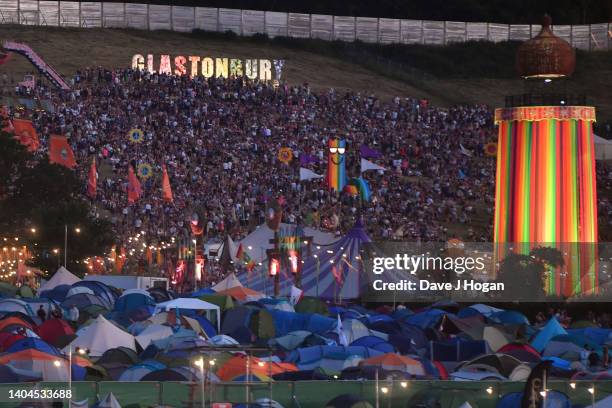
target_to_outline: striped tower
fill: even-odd
[[[598,280],[596,243],[598,235],[594,142],[592,128],[595,117],[594,107],[574,106],[520,106],[495,110],[495,121],[499,126],[497,164],[494,240],[504,250],[499,250],[498,257],[502,258],[510,246],[502,245],[512,243],[515,250],[524,253],[537,246],[557,247],[562,253],[566,265],[549,275],[546,284],[546,292],[551,295],[573,296],[596,293]]]

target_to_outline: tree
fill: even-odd
[[[506,293],[511,296],[517,299],[536,301],[546,296],[545,287],[545,281],[546,273],[553,268],[562,266],[564,262],[562,255],[557,249],[545,247],[537,247],[532,249],[528,255],[512,253],[506,256],[499,265],[500,281],[504,283]]]
[[[90,205],[84,198],[82,183],[72,171],[61,166],[49,163],[45,158],[38,158],[27,152],[7,131],[0,131],[0,171],[2,175],[0,186],[0,235],[4,235],[20,237],[20,242],[28,246],[34,256],[29,263],[50,274],[57,269],[59,259],[63,265],[64,238],[65,226],[69,226],[69,242],[67,254],[67,268],[77,274],[83,275],[87,270],[84,259],[93,256],[100,256],[107,252],[114,239],[109,221],[93,218]],[[77,235],[73,231],[78,227],[81,232]]]

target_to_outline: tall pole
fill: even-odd
[[[69,348],[69,368],[68,366],[69,376],[68,380],[69,384],[69,390],[73,389],[72,388],[71,386],[72,378],[72,345],[70,345]]]
[[[279,265],[279,269],[274,277],[274,295],[275,297],[279,297],[280,293],[280,270],[282,263]],[[277,253],[279,253],[279,235],[277,231],[275,231],[274,236],[274,248]]]
[[[375,400],[375,408],[380,408],[379,393],[379,377],[378,368],[375,372],[375,386],[376,390],[375,395],[376,399]]]
[[[65,228],[64,247],[64,267],[67,267],[67,250],[68,232],[68,226],[69,225],[65,224]]]
[[[204,366],[204,358],[202,357],[200,368],[201,374],[201,408],[205,408],[205,385]]]

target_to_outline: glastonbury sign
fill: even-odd
[[[148,72],[180,76],[187,75],[191,77],[202,76],[206,78],[214,77],[218,78],[245,77],[252,80],[268,81],[272,80],[281,81],[284,60],[278,59],[239,59],[235,58],[202,56],[195,55],[185,56],[181,55],[173,56],[166,54],[159,55],[149,54],[145,56],[141,54],[135,54],[132,58],[132,69],[139,70],[144,70]]]

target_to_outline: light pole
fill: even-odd
[[[67,254],[68,234],[68,224],[65,224],[65,228],[64,245],[64,267],[67,267]],[[75,227],[75,233],[79,234],[81,231],[82,230],[78,227]]]
[[[196,360],[194,364],[199,367],[201,376],[201,408],[205,408],[205,385],[204,380],[205,382],[204,371],[204,359],[203,357],[198,360]]]

